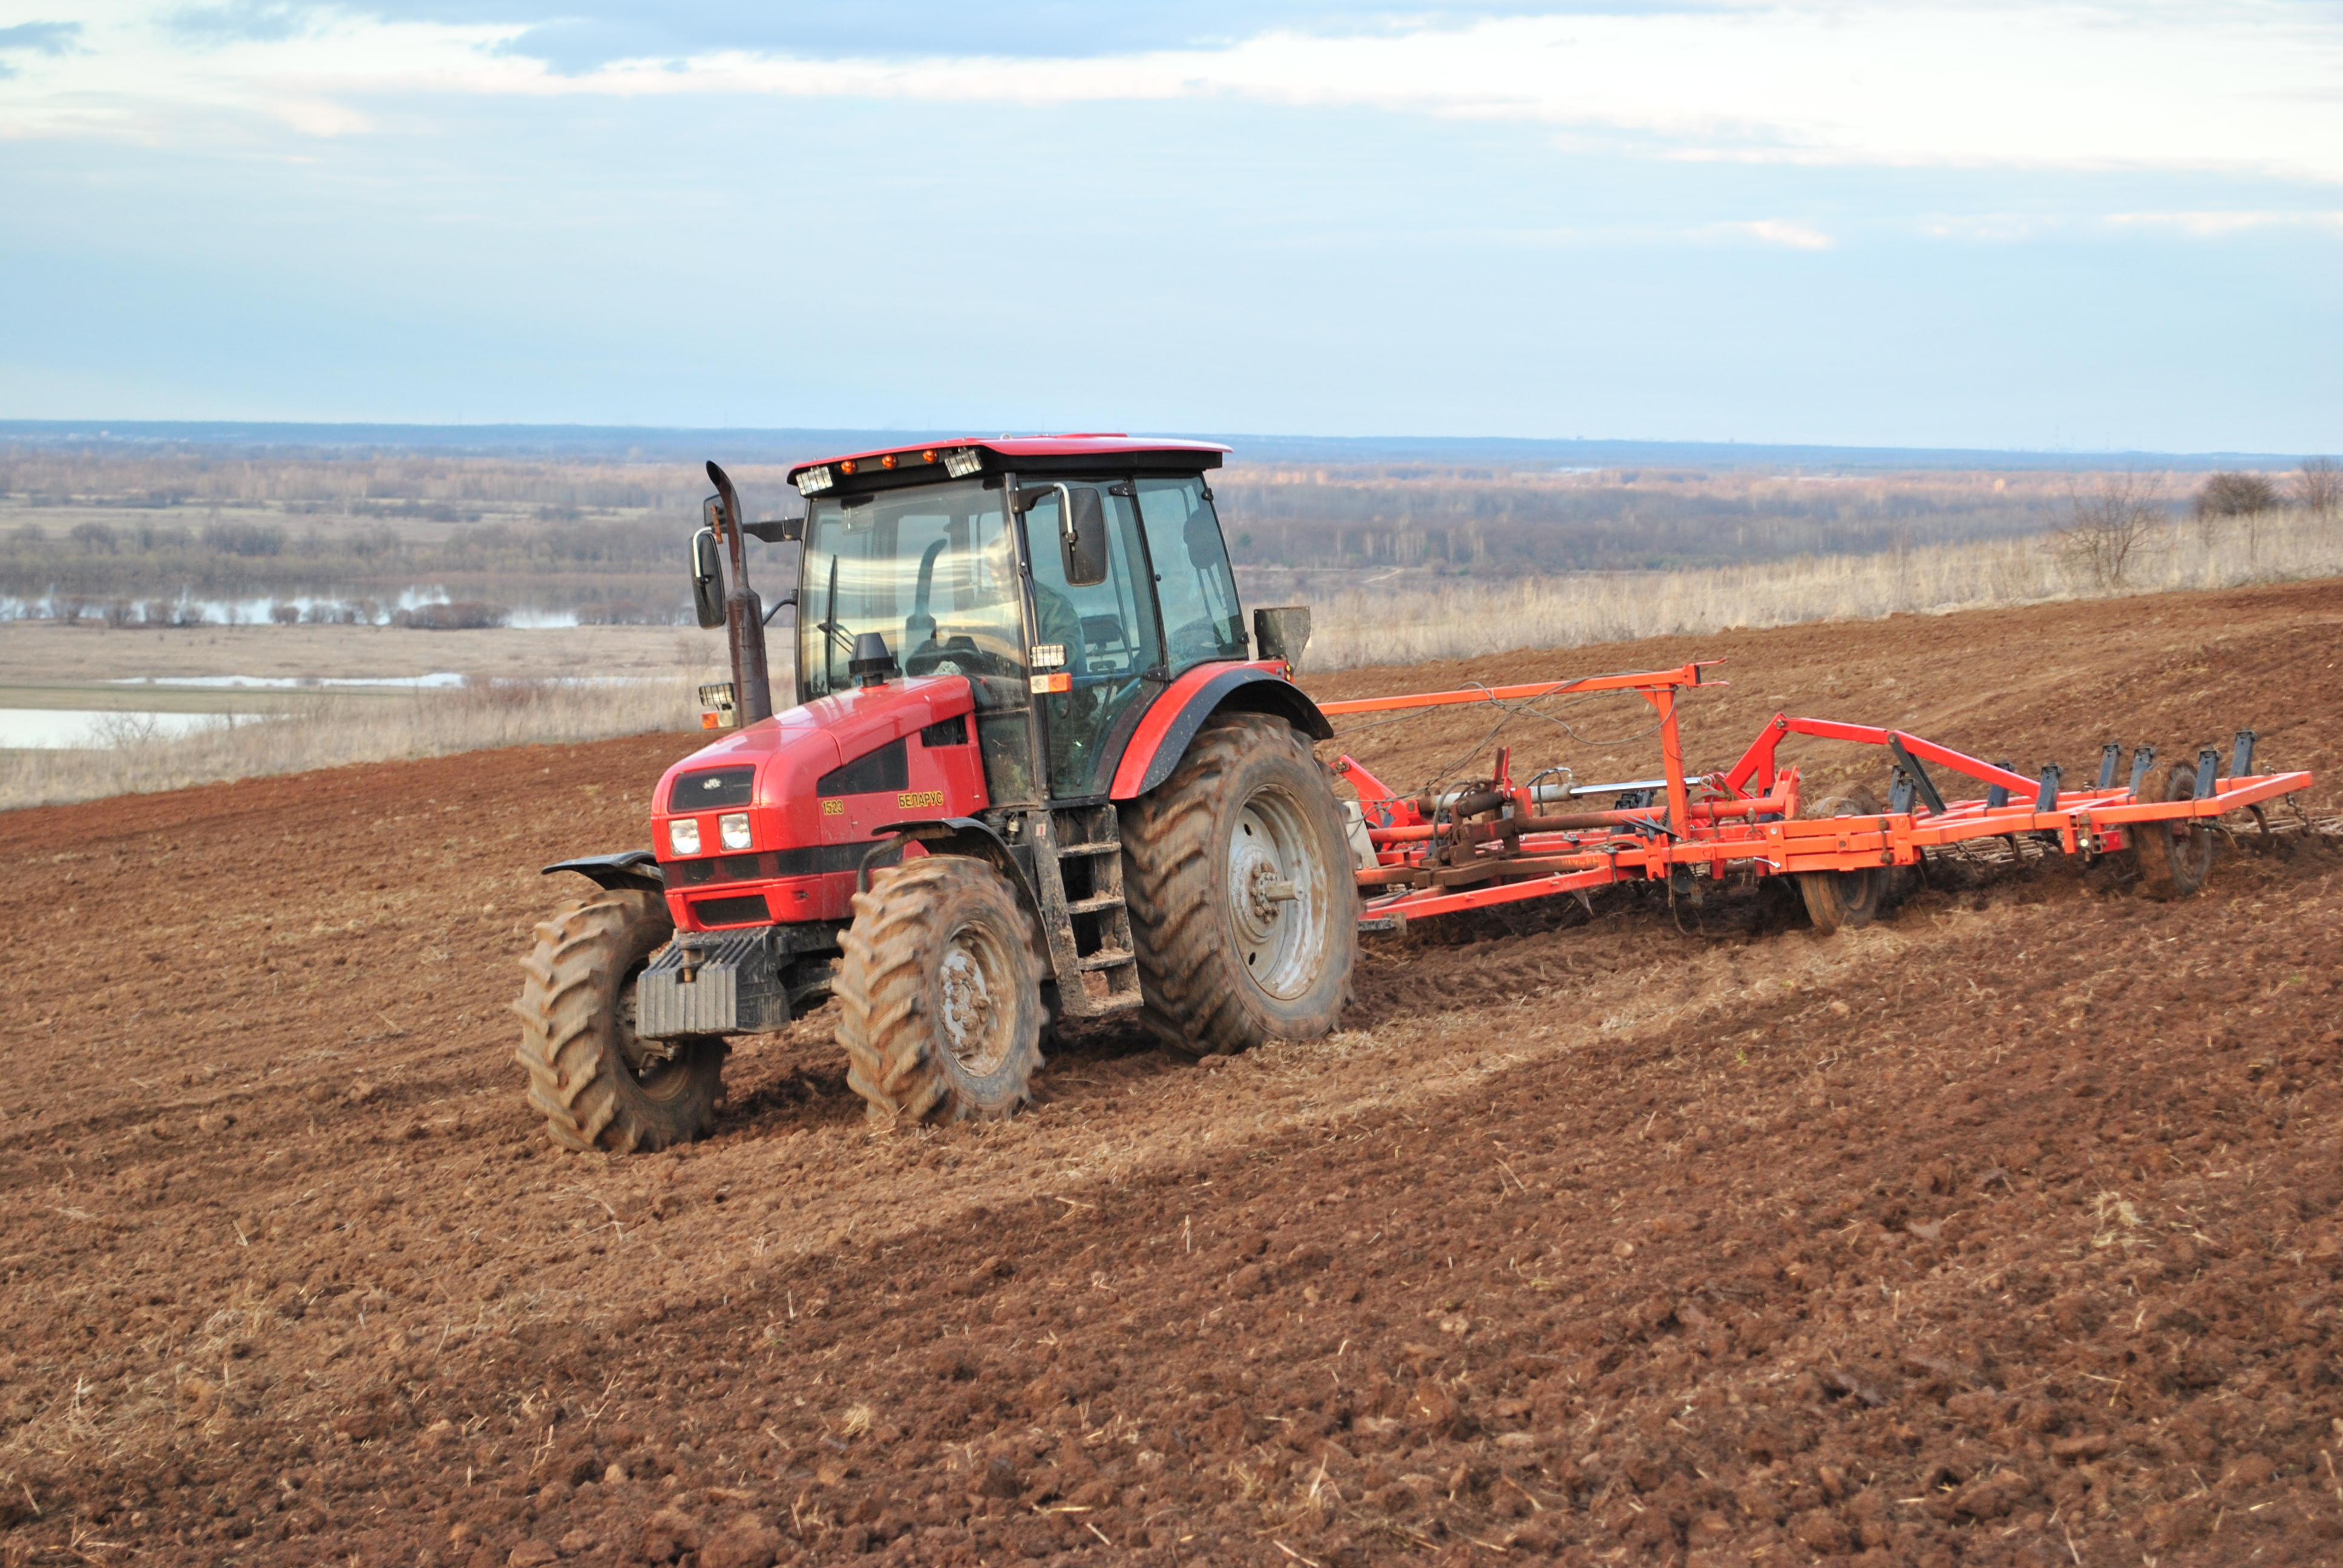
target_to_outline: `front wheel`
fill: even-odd
[[[833,990],[841,1007],[836,1036],[849,1057],[849,1084],[864,1097],[873,1121],[980,1119],[1006,1117],[1030,1100],[1045,1020],[1034,926],[1004,875],[983,861],[955,856],[930,856],[872,874],[870,890],[854,894],[855,919],[840,940],[844,956]]]
[[[1281,719],[1239,713],[1215,719],[1200,731],[1172,777],[1124,814],[1125,888],[1145,1003],[1142,1022],[1172,1047],[1193,1055],[1223,1054],[1277,1040],[1313,1040],[1333,1030],[1350,996],[1357,949],[1356,897],[1348,839],[1339,806],[1307,743]]]
[[[663,896],[641,889],[607,890],[536,926],[537,948],[522,963],[526,981],[516,1009],[525,1023],[517,1057],[528,1072],[528,1102],[545,1116],[553,1141],[578,1151],[649,1152],[707,1137],[713,1130],[727,1045],[719,1036],[646,1040],[635,1034],[637,981],[651,958],[672,936],[672,922]]]

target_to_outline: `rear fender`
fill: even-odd
[[[1333,730],[1312,699],[1280,672],[1283,665],[1205,665],[1185,674],[1161,695],[1137,726],[1119,762],[1109,796],[1115,801],[1133,800],[1158,787],[1174,771],[1197,731],[1215,714],[1236,711],[1268,713],[1281,718],[1315,741],[1332,739]]]
[[[542,867],[541,876],[568,870],[586,877],[606,890],[636,889],[664,893],[665,888],[663,872],[651,850],[636,850],[607,855],[578,858]]]

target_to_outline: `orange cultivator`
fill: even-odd
[[[2216,749],[2168,767],[2157,785],[2147,783],[2155,749],[2139,747],[2121,783],[2121,746],[2104,746],[2095,787],[2065,790],[2056,764],[2033,779],[1899,730],[1776,715],[1730,770],[1687,778],[1676,716],[1676,691],[1702,684],[1702,663],[1673,670],[1322,704],[1328,717],[1469,703],[1509,703],[1610,691],[1635,691],[1656,709],[1662,776],[1624,783],[1576,784],[1559,768],[1514,782],[1509,749],[1499,749],[1493,778],[1436,794],[1402,798],[1346,755],[1335,766],[1356,785],[1375,864],[1359,869],[1363,930],[1402,930],[1408,920],[1639,879],[1664,880],[1682,892],[1734,872],[1795,876],[1818,928],[1865,924],[1880,906],[1888,868],[1916,864],[1925,850],[1968,840],[2030,835],[2087,859],[2137,849],[2141,881],[2155,892],[2187,895],[2203,885],[2214,854],[2210,820],[2305,789],[2308,772],[2249,775],[2255,732],[2238,731],[2225,778]],[[1894,779],[1885,808],[1865,792],[1808,801],[1797,769],[1776,764],[1776,746],[1793,734],[1878,745],[1891,752]],[[1930,764],[1986,785],[1983,799],[1946,800],[1928,770]],[[1609,799],[1604,809],[1577,809],[1589,797]]]

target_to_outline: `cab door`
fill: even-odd
[[[1050,794],[1058,799],[1103,794],[1111,768],[1105,743],[1126,710],[1141,698],[1148,675],[1161,676],[1164,649],[1131,482],[1102,478],[1052,483],[1026,510],[1024,518],[1037,629],[1031,664],[1036,698],[1043,706],[1050,753],[1047,771]],[[1093,498],[1104,518],[1107,548],[1103,581],[1078,583],[1074,546],[1066,528],[1068,501],[1085,512]],[[1041,487],[1029,479],[1028,492]]]

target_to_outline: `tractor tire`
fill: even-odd
[[[516,1009],[524,1021],[518,1059],[528,1072],[528,1102],[545,1116],[553,1141],[575,1151],[651,1152],[705,1138],[713,1131],[727,1045],[720,1037],[688,1037],[672,1041],[642,1042],[634,1031],[636,980],[651,958],[672,936],[672,922],[663,896],[641,889],[606,890],[535,927],[537,947],[521,964],[527,978]]]
[[[1002,1119],[1030,1101],[1045,1022],[1036,928],[1011,885],[996,868],[975,859],[939,854],[872,873],[870,889],[853,897],[855,919],[841,939],[844,958],[833,988],[841,1008],[836,1036],[849,1057],[849,1084],[865,1099],[873,1122]]]
[[[1194,1056],[1226,1054],[1275,1040],[1312,1040],[1332,1030],[1351,996],[1357,946],[1357,896],[1347,835],[1339,806],[1307,741],[1280,718],[1242,713],[1213,720],[1199,731],[1173,775],[1123,814],[1124,886],[1144,1001],[1141,1021],[1171,1047]]]
[[[1801,895],[1816,932],[1826,935],[1842,929],[1858,929],[1870,923],[1881,910],[1886,894],[1890,868],[1883,866],[1851,871],[1799,873],[1798,879]],[[1820,798],[1801,810],[1801,819],[1813,819],[1879,815],[1881,808],[1870,791],[1858,788],[1843,796]]]
[[[2189,819],[2184,823],[2146,822],[2134,825],[2131,831],[2143,893],[2153,899],[2168,900],[2187,898],[2201,890],[2210,875],[2216,849],[2216,835],[2205,819]],[[2160,788],[2153,785],[2140,791],[2143,801],[2172,801],[2196,799],[2197,773],[2192,762],[2175,762],[2166,771]]]

